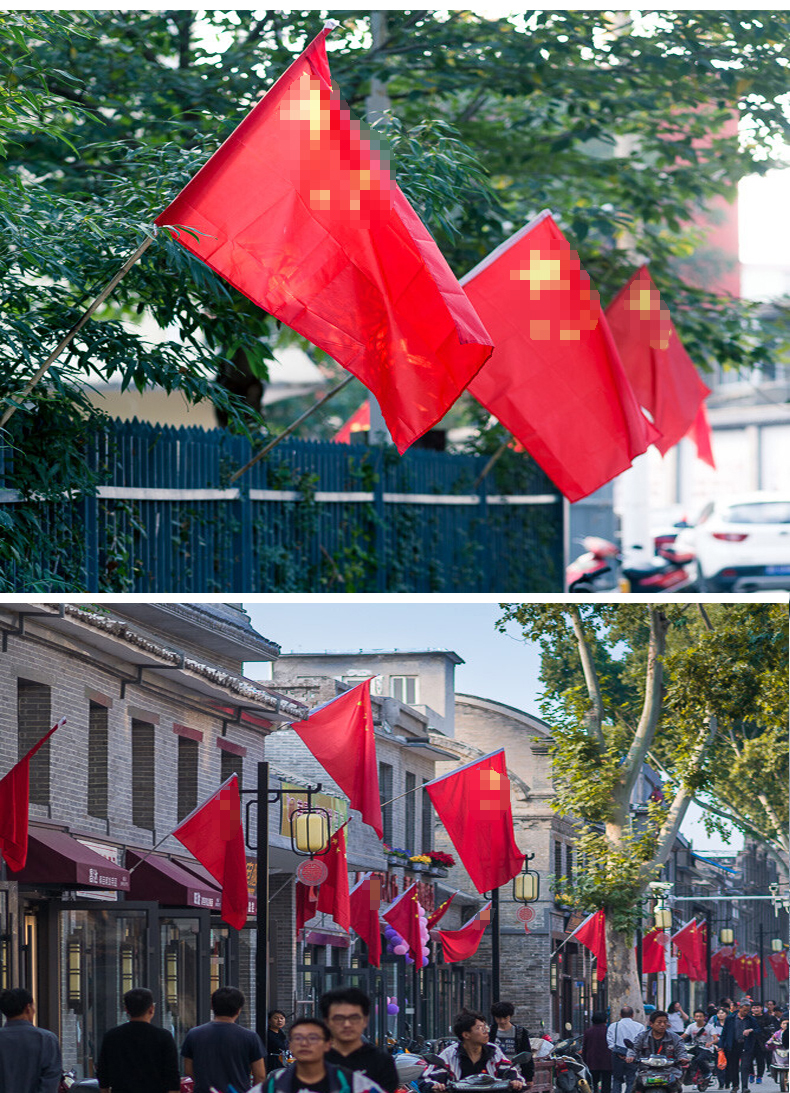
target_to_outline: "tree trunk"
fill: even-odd
[[[607,912],[606,923],[607,971],[606,976],[608,1001],[612,1020],[619,1018],[620,1007],[631,1006],[634,1012],[634,1020],[644,1021],[644,1009],[640,983],[638,979],[634,941],[612,927]]]

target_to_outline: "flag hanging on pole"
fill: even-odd
[[[450,896],[441,903],[428,918],[427,922],[427,926],[429,930],[435,927],[445,914],[456,896],[458,892],[453,892]]]
[[[320,857],[328,869],[328,875],[319,888],[317,902],[317,910],[329,914],[340,927],[347,931],[350,927],[349,889],[345,831],[345,823],[330,838],[328,852]]]
[[[790,969],[786,952],[780,952],[776,953],[772,952],[767,957],[774,975],[778,982],[782,982],[787,981],[790,976]]]
[[[379,916],[381,901],[381,880],[377,874],[368,871],[350,891],[350,915],[351,927],[362,939],[368,947],[368,961],[372,966],[380,967],[382,949]]]
[[[297,937],[308,921],[314,917],[317,912],[318,892],[316,887],[297,880],[295,885],[296,899],[296,929]]]
[[[573,937],[591,951],[597,960],[597,975],[599,982],[605,978],[607,969],[607,959],[605,934],[606,928],[604,908],[587,917],[569,936],[568,940]]]
[[[370,402],[366,398],[362,403],[345,422],[332,438],[334,443],[351,443],[352,435],[359,432],[370,432]]]
[[[24,867],[27,859],[29,818],[29,765],[32,758],[53,734],[56,730],[67,722],[64,717],[52,727],[7,773],[0,781],[0,854],[11,871],[19,871]]]
[[[476,953],[486,929],[491,919],[491,902],[483,907],[479,913],[457,930],[449,931],[440,930],[439,934],[445,963],[451,963],[470,958]]]
[[[524,856],[515,844],[509,781],[506,768],[504,750],[500,749],[427,783],[423,787],[430,797],[434,807],[474,885],[482,893],[506,884],[522,869]]]
[[[642,941],[642,972],[646,974],[662,972],[666,970],[666,935],[660,927],[655,927],[644,934]]]
[[[678,971],[692,979],[701,981],[706,979],[704,946],[702,936],[695,919],[692,919],[671,937],[671,941],[676,947],[680,955],[678,966]]]
[[[417,898],[417,883],[412,883],[389,907],[382,916],[397,932],[409,947],[409,953],[418,969],[424,964],[423,950],[419,921],[420,905]]]
[[[697,457],[715,470],[716,466],[712,449],[712,434],[705,403],[702,402],[688,435],[694,441],[697,451]]]
[[[294,722],[291,726],[326,772],[349,798],[350,806],[360,812],[364,822],[372,827],[381,840],[383,829],[372,712],[370,697],[370,678],[311,712],[306,720]]]
[[[707,420],[704,416],[704,400],[712,392],[703,382],[681,342],[676,329],[646,266],[642,266],[631,277],[606,310],[606,317],[628,378],[639,402],[649,413],[661,436],[653,442],[663,456],[686,435],[693,434],[701,411],[703,415],[698,428]],[[697,444],[699,458],[704,459],[713,467],[709,429],[706,449],[703,434]]]
[[[469,299],[494,338],[495,348],[491,358],[469,385],[469,392],[511,432],[571,502],[585,497],[628,468],[658,435],[639,408],[588,275],[547,210],[511,237],[461,280]]]
[[[247,918],[248,896],[244,842],[240,810],[240,798],[237,775],[233,773],[210,798],[186,817],[172,833],[208,871],[222,888],[221,918],[239,931],[245,925]]]
[[[492,341],[431,236],[332,87],[325,40],[332,27],[323,29],[155,222],[259,306],[318,346],[361,380],[374,394],[400,453],[442,418],[491,353]]]

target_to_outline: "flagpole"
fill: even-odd
[[[13,396],[15,402],[8,407],[0,420],[0,429],[4,426],[19,407],[19,403],[25,399],[39,382],[62,352],[67,347],[89,319],[117,285],[146,251],[153,241],[154,236],[147,236],[145,240],[128,259],[107,285],[92,302],[78,321],[74,324],[37,372],[20,393]]]
[[[353,374],[349,374],[342,382],[321,397],[322,398],[308,409],[281,433],[268,442],[261,451],[230,477],[229,483],[230,485],[272,450],[276,446],[290,435],[311,415],[343,389],[355,378]]]
[[[483,480],[501,457],[510,442],[511,434],[508,435],[494,454],[489,459],[481,473],[475,480],[472,486],[472,491],[476,491]]]

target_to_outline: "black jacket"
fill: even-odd
[[[525,1081],[533,1081],[535,1066],[532,1054],[530,1033],[526,1027],[513,1024],[516,1033],[514,1054],[529,1053],[530,1059],[518,1064]],[[490,1028],[489,1042],[500,1043],[497,1039],[498,1027],[495,1021]]]
[[[393,1057],[387,1052],[368,1042],[364,1042],[359,1048],[345,1056],[332,1047],[326,1056],[326,1061],[336,1066],[364,1074],[388,1093],[394,1093],[400,1084]]]

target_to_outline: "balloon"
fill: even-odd
[[[396,1015],[399,1011],[399,1007],[394,1001],[388,1003],[387,1010],[388,1015]]]
[[[393,952],[398,955],[403,955],[408,953],[409,949],[408,944],[402,943],[395,946]]]
[[[414,961],[410,954],[405,955],[405,960],[407,964],[414,964]]]

